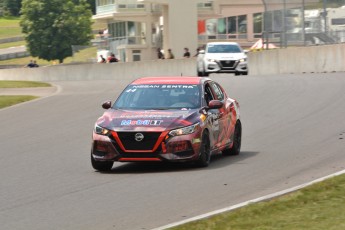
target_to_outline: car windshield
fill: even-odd
[[[124,90],[116,101],[113,106],[114,109],[139,110],[158,110],[177,109],[181,110],[188,109],[193,109],[200,108],[201,100],[200,88],[198,85],[168,84],[151,84],[149,85],[130,85]]]
[[[221,44],[213,45],[215,44],[210,44],[207,48],[207,52],[210,53],[240,53],[242,52],[240,47],[236,45],[232,44]]]

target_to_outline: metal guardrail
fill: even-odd
[[[0,39],[0,44],[12,42],[23,41],[24,39],[24,37],[22,36],[15,36],[17,37],[4,38]]]
[[[1,54],[0,56],[0,60],[5,60],[17,58],[27,57],[30,56],[30,53],[26,51],[22,51],[18,52],[4,54]]]

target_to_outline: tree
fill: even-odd
[[[3,7],[5,11],[5,13],[10,15],[13,16],[19,16],[20,11],[22,4],[22,0],[2,0]]]
[[[96,14],[96,1],[94,0],[86,0],[86,1],[90,6],[90,8],[92,12],[92,14]],[[80,0],[74,0],[72,1],[76,4],[79,4]]]
[[[33,57],[38,57],[45,60],[59,60],[59,63],[63,63],[64,58],[72,56],[72,45],[89,45],[91,39],[93,38],[91,26],[92,24],[91,20],[92,14],[89,6],[85,0],[79,0],[77,5],[74,0],[23,0],[22,5],[20,25],[22,26],[22,30],[25,35],[28,50]]]
[[[96,13],[96,1],[94,0],[87,0],[87,1],[89,4],[91,8],[93,15],[97,14]]]

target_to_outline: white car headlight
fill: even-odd
[[[238,61],[240,62],[246,62],[248,60],[245,58],[243,58]]]
[[[199,127],[199,123],[195,123],[197,124],[193,124],[193,125],[181,128],[170,131],[169,134],[171,136],[177,136],[190,134],[195,132]]]
[[[110,132],[110,130],[106,129],[101,127],[96,124],[94,130],[95,133],[101,135],[108,135]]]
[[[215,59],[207,59],[208,62],[217,62],[217,60]]]

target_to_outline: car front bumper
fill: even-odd
[[[92,149],[92,157],[97,161],[119,161],[123,162],[158,161],[165,161],[178,162],[193,161],[198,159],[201,142],[200,131],[195,133],[173,137],[166,138],[167,133],[162,133],[155,143],[151,147],[143,149],[130,148],[128,143],[126,144],[115,134],[107,136],[100,135],[93,133]]]
[[[205,65],[205,72],[210,73],[218,73],[216,72],[223,73],[241,73],[248,72],[248,65],[246,61],[242,62],[241,62],[238,60],[221,60],[219,61],[206,62]]]

